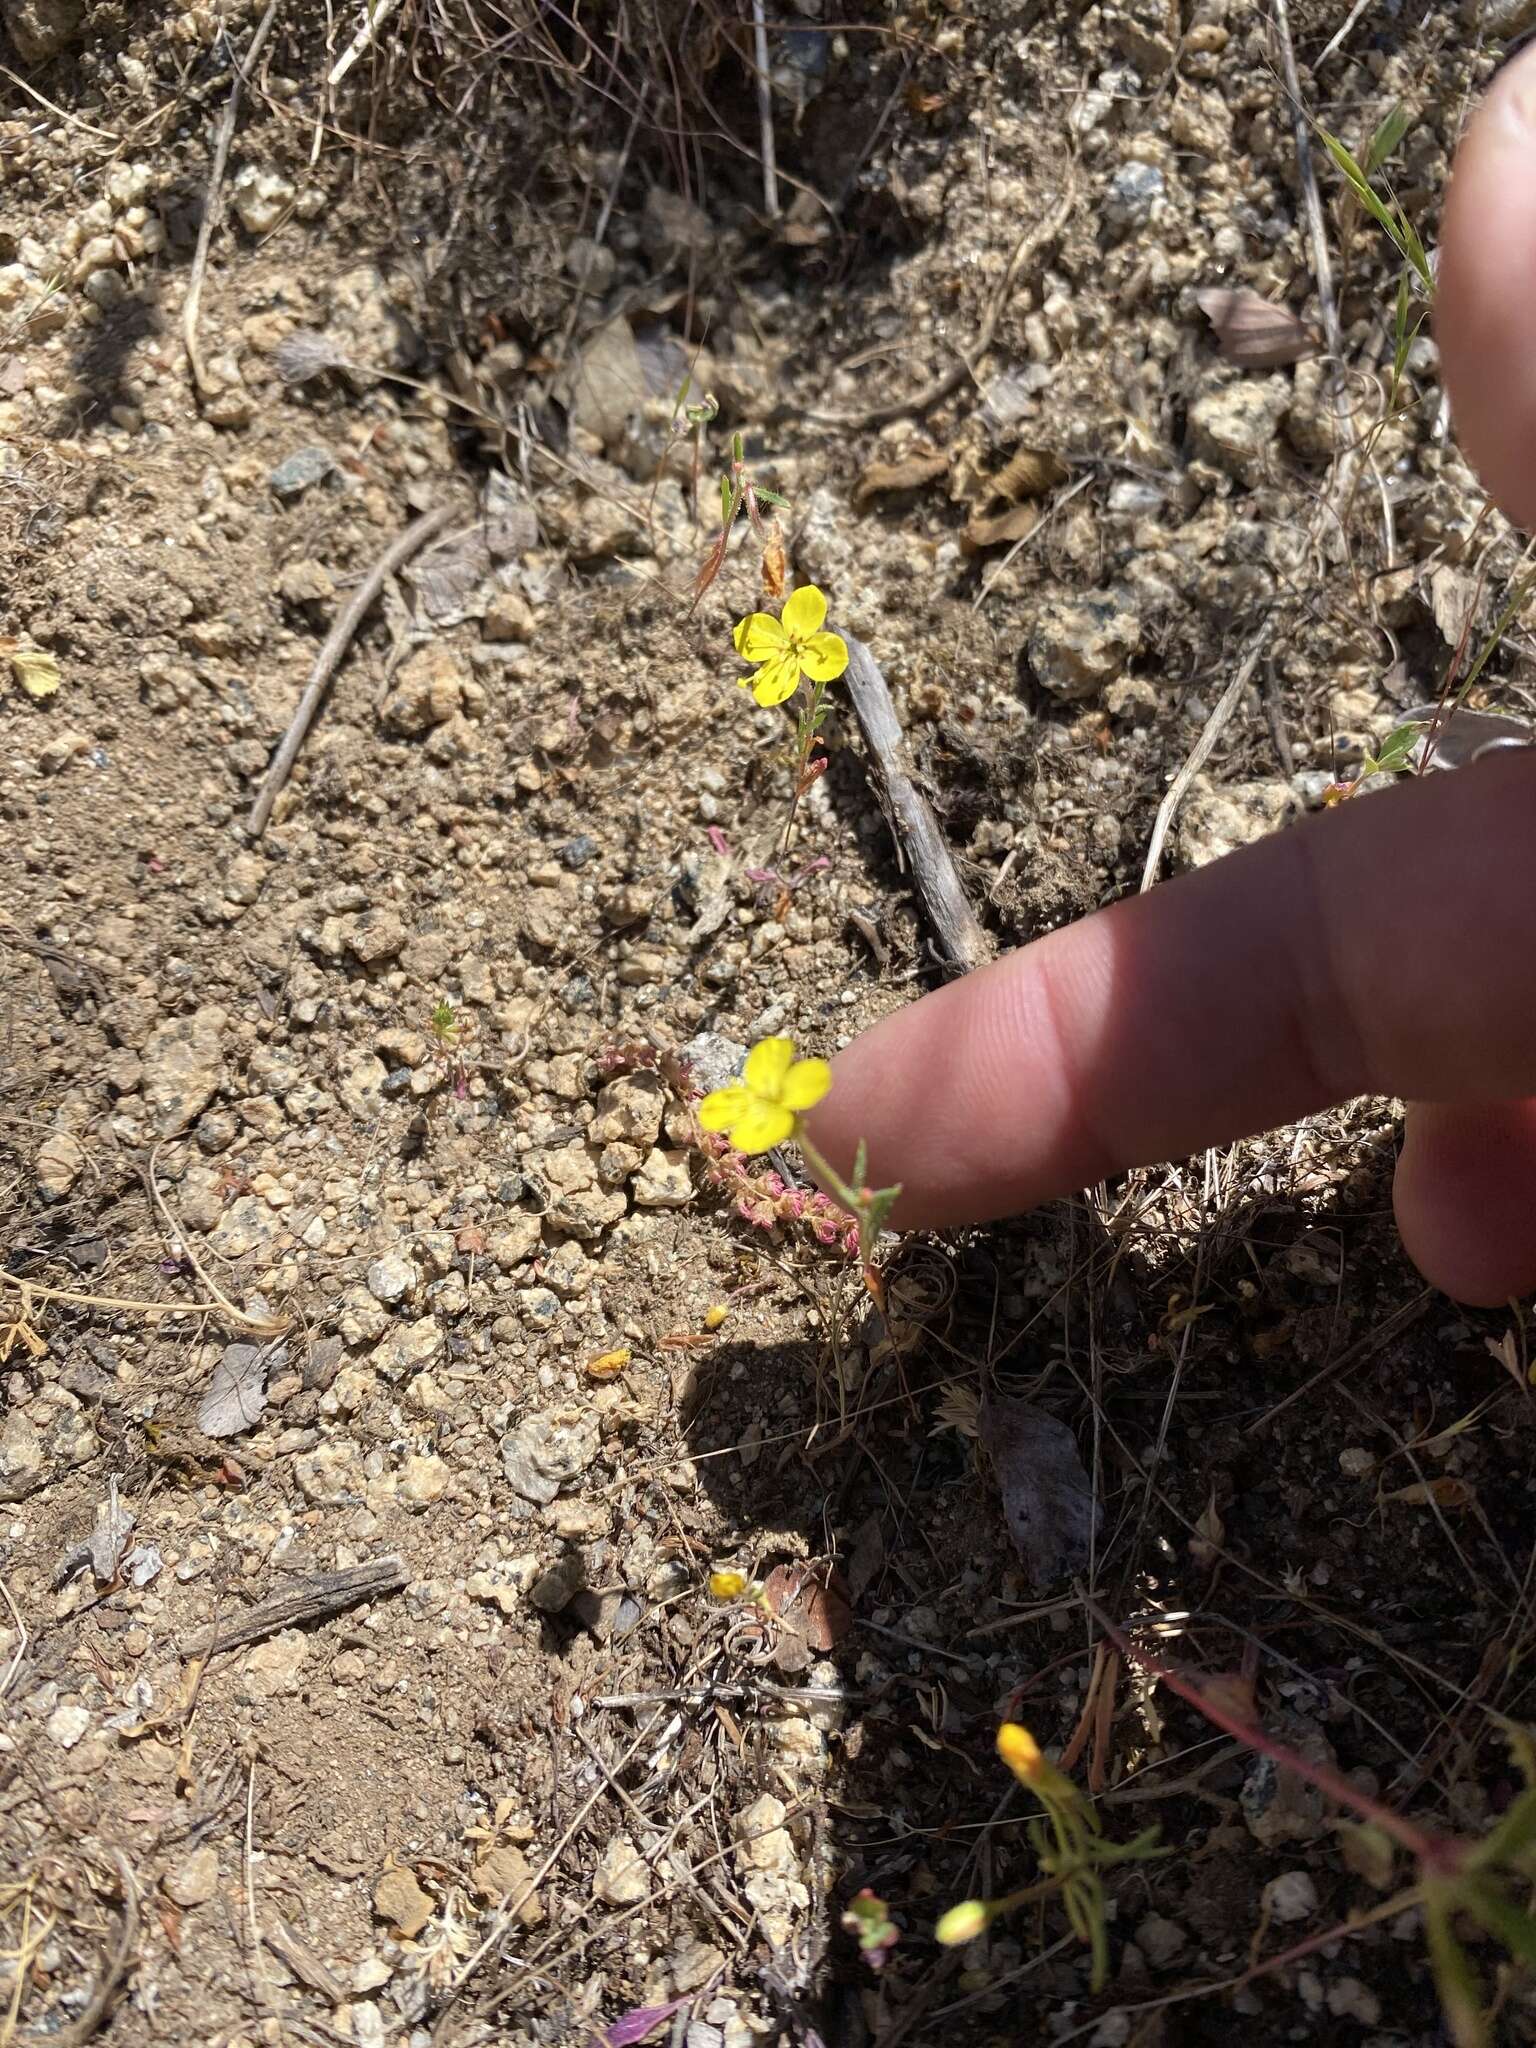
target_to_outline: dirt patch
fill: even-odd
[[[579,15],[405,0],[334,82],[356,26],[344,9],[284,7],[244,85],[202,297],[196,393],[179,325],[220,120],[261,9],[200,4],[178,14],[9,0],[0,277],[0,631],[57,661],[56,694],[0,687],[1,1501],[1,2040],[535,2042],[666,2039],[696,2048],[809,2043],[1443,2038],[1414,1913],[1344,1929],[1388,1896],[1318,1799],[1117,1663],[1072,1584],[1036,1589],[977,1441],[984,1394],[1024,1395],[1072,1430],[1101,1513],[1084,1584],[1118,1623],[1186,1669],[1242,1677],[1271,1733],[1435,1828],[1485,1829],[1519,1785],[1497,1717],[1523,1715],[1530,1446],[1523,1331],[1423,1295],[1390,1233],[1391,1106],[1372,1103],[989,1231],[889,1247],[884,1317],[784,1159],[745,1184],[700,1148],[688,1103],[766,1035],[824,1054],[934,980],[932,944],[844,715],[785,852],[785,717],[735,691],[729,626],[762,599],[749,546],[688,613],[730,440],[779,496],[792,567],[875,652],[976,909],[1001,946],[1136,887],[1157,807],[1262,621],[1283,627],[1179,816],[1171,865],[1282,827],[1442,674],[1461,598],[1492,614],[1517,552],[1447,438],[1428,338],[1407,352],[1408,405],[1360,450],[1392,359],[1390,251],[1325,178],[1354,424],[1340,428],[1324,364],[1245,368],[1223,359],[1196,293],[1243,284],[1313,319],[1312,268],[1268,24],[1223,2],[827,19],[813,0],[767,24],[779,209],[768,213],[751,12]],[[1352,146],[1407,101],[1393,187],[1428,239],[1462,112],[1492,64],[1471,30],[1373,16],[1293,8],[1307,104]],[[992,1746],[1005,1713],[1074,1762],[1117,1839],[1159,1822],[1169,1855],[1107,1874],[1105,1983],[1053,1900],[952,1951],[932,1939],[945,1906],[1035,1880],[1025,1809]],[[260,838],[248,811],[335,616],[398,533],[444,504],[445,535],[384,582]],[[701,496],[674,416],[685,373],[712,398]],[[866,1961],[843,1917],[867,1888],[901,1935]],[[1488,670],[1502,705],[1529,702],[1527,656],[1511,641]],[[1528,2039],[1529,1991],[1509,1983],[1502,2017]],[[712,1597],[723,1570],[771,1593]]]

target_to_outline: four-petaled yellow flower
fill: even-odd
[[[747,1155],[764,1153],[792,1136],[800,1114],[823,1099],[831,1085],[831,1071],[826,1061],[816,1058],[795,1059],[792,1040],[777,1036],[760,1042],[747,1056],[741,1081],[707,1093],[698,1107],[699,1122],[706,1131],[726,1133],[735,1149]]]
[[[844,672],[849,660],[847,645],[839,635],[822,630],[827,612],[826,597],[817,587],[808,585],[793,592],[783,605],[781,620],[760,611],[745,618],[734,628],[733,643],[740,657],[757,665],[756,674],[738,679],[743,687],[750,685],[759,705],[770,706],[784,702],[796,691],[803,673],[814,683],[832,682]]]

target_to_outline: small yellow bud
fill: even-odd
[[[748,1580],[745,1574],[734,1570],[716,1570],[709,1575],[708,1588],[712,1597],[722,1601],[736,1600],[747,1590]]]
[[[962,1945],[975,1939],[985,1930],[990,1916],[986,1902],[972,1898],[953,1907],[940,1918],[934,1930],[935,1938],[941,1945],[950,1946]]]
[[[996,1745],[1000,1757],[1012,1772],[1026,1785],[1033,1785],[1039,1782],[1049,1768],[1039,1746],[1028,1730],[1018,1724],[1005,1723],[999,1728]]]
[[[727,1318],[729,1311],[725,1305],[715,1304],[708,1308],[703,1318],[703,1325],[706,1331],[713,1331],[719,1329]]]

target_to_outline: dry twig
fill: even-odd
[[[452,518],[452,507],[441,506],[420,516],[390,545],[374,564],[331,629],[317,657],[308,682],[256,796],[246,825],[253,840],[262,836],[277,799],[286,784],[329,681],[388,577],[416,554]]]
[[[332,1573],[317,1574],[265,1600],[235,1620],[209,1627],[182,1648],[183,1657],[207,1659],[225,1650],[256,1642],[285,1629],[325,1620],[363,1603],[400,1592],[407,1583],[408,1574],[399,1558],[388,1557]]]
[[[848,636],[849,664],[844,679],[869,753],[880,800],[903,860],[909,863],[922,905],[936,933],[944,959],[958,971],[969,972],[991,958],[992,947],[973,912],[933,810],[919,788],[886,681],[865,644]]]
[[[1158,808],[1139,889],[1144,893],[1154,884],[1168,830],[1192,781],[1206,761],[1253,675],[1272,630],[1272,621],[1262,623],[1240,667],[1212,711],[1193,748]]]
[[[197,335],[201,295],[212,236],[219,217],[221,189],[236,123],[243,83],[269,33],[276,16],[279,0],[270,0],[247,46],[243,61],[235,64],[229,96],[220,125],[183,307],[182,324],[183,340],[197,396],[208,396],[208,386],[199,351]]]
[[[73,2023],[52,2036],[53,2048],[81,2048],[95,2033],[105,2018],[128,1963],[138,1931],[139,1919],[137,1885],[126,1857],[115,1848],[109,1853],[117,1871],[122,1891],[122,1913],[117,1937],[96,1989],[85,2008]]]

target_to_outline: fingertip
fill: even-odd
[[[1411,1105],[1394,1183],[1394,1209],[1405,1250],[1425,1279],[1455,1300],[1471,1306],[1495,1307],[1536,1289],[1536,1099],[1488,1103]]]
[[[1457,151],[1442,223],[1434,325],[1458,439],[1503,512],[1522,527],[1536,524],[1536,218],[1536,51],[1536,44],[1519,53],[1495,78]]]

